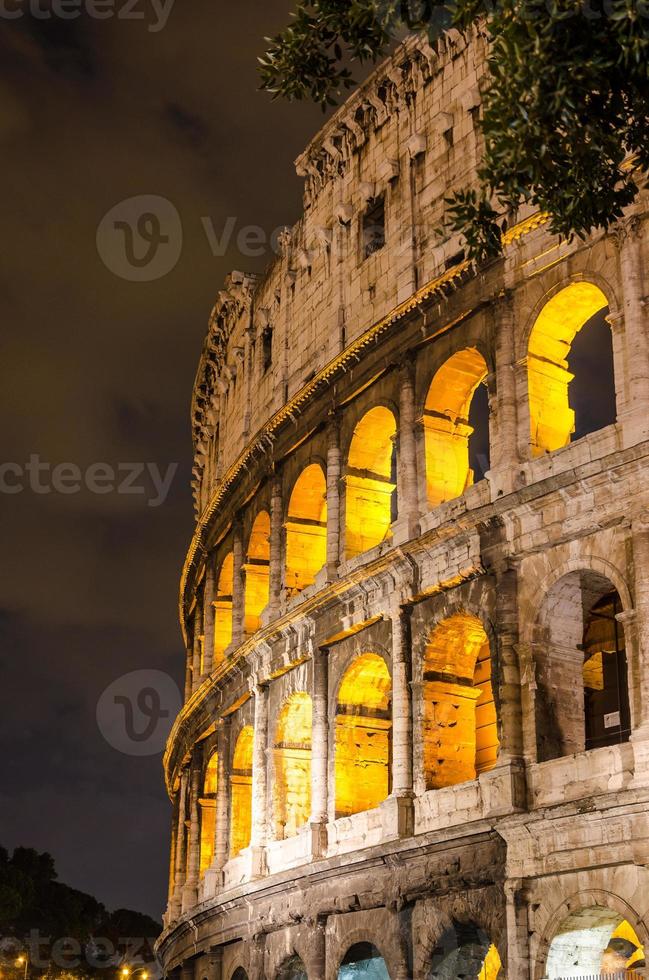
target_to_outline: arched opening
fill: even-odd
[[[336,817],[345,816],[377,807],[389,794],[391,778],[390,770],[391,742],[391,678],[385,662],[381,656],[373,653],[365,653],[355,659],[345,673],[340,685],[336,708],[335,737],[335,785]]]
[[[237,967],[232,975],[231,980],[248,980],[248,976],[245,970],[241,967]]]
[[[326,562],[326,524],[327,520],[326,483],[323,471],[319,464],[313,463],[305,468],[294,485],[289,502],[286,526],[286,553],[285,586],[289,596],[297,595],[305,588],[313,583],[316,575]]]
[[[423,748],[424,768],[427,789],[441,788],[474,779],[479,774],[492,768],[496,763],[499,746],[496,709],[491,680],[492,674],[490,644],[482,624],[478,618],[467,613],[457,613],[444,620],[434,629],[426,646],[424,662]]]
[[[287,699],[279,715],[276,730],[274,748],[275,778],[273,788],[273,807],[274,835],[277,840],[293,836],[309,820],[311,800],[311,762],[312,704],[310,696],[304,692],[295,692]]]
[[[538,761],[546,761],[594,748],[621,743],[628,740],[630,733],[630,715],[625,644],[623,629],[617,618],[622,609],[619,595],[605,576],[589,570],[578,570],[564,576],[552,586],[544,599],[534,628],[532,650],[536,666],[537,684],[535,700]]]
[[[282,964],[276,975],[276,980],[307,980],[307,971],[301,958],[297,955],[293,955]]]
[[[230,848],[230,855],[234,856],[250,844],[252,812],[252,768],[254,731],[252,726],[245,726],[240,732],[236,743],[232,761],[231,780]]]
[[[467,980],[496,980],[501,976],[502,964],[496,947],[491,942],[485,931],[471,922],[467,923],[455,921],[440,937],[432,954],[426,980],[456,980],[460,978]]]
[[[601,289],[589,282],[574,282],[555,294],[544,306],[535,322],[530,335],[528,350],[528,385],[532,455],[536,457],[567,445],[571,441],[614,422],[616,417],[612,344],[610,329],[605,320],[608,309],[607,300]],[[583,337],[576,337],[586,327]]]
[[[423,415],[425,446],[427,495],[429,506],[433,507],[459,496],[489,469],[489,415],[486,389],[476,397],[476,391],[488,374],[487,363],[476,348],[468,348],[453,355],[436,371],[428,391]]]
[[[346,558],[351,558],[372,548],[384,540],[389,533],[391,523],[396,519],[396,421],[392,412],[383,406],[377,406],[366,413],[355,427],[349,450],[345,479]]]
[[[232,612],[233,590],[233,553],[229,552],[223,560],[217,581],[216,596],[214,603],[215,612],[214,625],[214,660],[215,664],[222,661],[225,651],[232,641]]]
[[[344,956],[338,971],[338,980],[390,980],[386,964],[378,949],[371,943],[361,942],[353,945]]]
[[[206,869],[210,867],[214,853],[214,844],[216,824],[216,802],[218,755],[215,751],[210,757],[205,771],[202,796],[199,801],[201,822],[200,851],[200,872],[201,878]]]
[[[268,512],[262,511],[256,517],[250,534],[245,566],[245,633],[251,634],[257,631],[261,625],[260,617],[269,600],[269,574],[270,552],[269,538],[270,534],[270,518]]]
[[[645,968],[644,949],[638,936],[629,922],[613,910],[603,907],[593,907],[572,912],[564,921],[550,945],[544,974],[547,980],[574,977],[627,977],[642,976],[637,972]]]

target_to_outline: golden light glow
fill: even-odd
[[[344,816],[374,808],[389,795],[390,783],[391,677],[382,656],[372,653],[365,653],[355,659],[346,672],[339,688],[335,732],[335,774],[336,816]]]
[[[473,482],[474,474],[469,465],[469,438],[474,429],[468,424],[470,405],[476,389],[487,375],[487,366],[481,354],[475,348],[468,348],[453,355],[440,367],[434,376],[428,391],[423,418],[425,441],[427,495],[429,506],[434,507],[444,501],[459,497]]]
[[[254,730],[252,726],[245,726],[239,734],[235,747],[232,764],[231,781],[230,853],[232,857],[250,844],[252,811],[252,770]]]
[[[497,948],[492,944],[489,948],[488,952],[480,972],[478,976],[477,980],[497,980],[501,970],[502,964]]]
[[[491,682],[491,662],[489,642],[480,620],[466,613],[458,613],[441,622],[435,629],[426,647],[424,670],[424,712],[423,731],[424,767],[427,789],[434,789],[474,779],[478,773],[494,768],[498,752],[497,718]]]
[[[383,406],[377,406],[366,413],[355,428],[350,447],[345,478],[346,557],[351,558],[374,547],[386,538],[396,513],[393,502],[396,485],[396,454],[395,449],[396,421],[392,412]]]
[[[294,835],[309,820],[311,801],[311,762],[312,706],[311,698],[306,692],[295,692],[287,700],[281,710],[277,724],[274,747],[275,777],[273,788],[273,818],[275,839],[283,839]]]
[[[607,306],[606,296],[596,285],[586,282],[575,282],[566,287],[550,299],[542,309],[531,332],[528,350],[528,387],[530,414],[532,456],[538,456],[567,445],[574,431],[575,417],[569,402],[568,386],[573,377],[568,370],[567,357],[574,338],[590,318]]]
[[[306,467],[296,482],[290,497],[286,526],[286,552],[285,583],[289,596],[295,595],[314,582],[317,573],[326,562],[326,524],[327,520],[326,483],[323,471],[319,464],[313,463]]]
[[[609,948],[604,954],[601,966],[601,973],[621,975],[621,971],[632,971],[636,965],[643,963],[645,959],[644,949],[636,932],[627,920],[623,920],[612,933],[609,943]],[[625,949],[618,944],[613,944],[613,940],[622,940],[630,945]],[[628,956],[628,949],[633,946],[633,950]]]
[[[215,751],[210,757],[205,773],[202,796],[200,800],[201,820],[200,859],[200,877],[204,875],[205,870],[210,867],[214,853],[214,844],[216,824],[216,799],[217,785],[218,755]]]
[[[268,604],[269,599],[270,527],[270,516],[265,510],[257,515],[251,531],[245,566],[245,633],[251,634],[257,631],[261,626],[260,616],[262,611]]]
[[[223,560],[218,577],[215,602],[214,647],[214,665],[218,664],[223,658],[224,652],[232,641],[232,605],[233,583],[233,553],[229,552]]]

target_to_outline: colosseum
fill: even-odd
[[[440,234],[446,194],[475,182],[482,146],[478,122],[488,43],[478,30],[465,37],[451,30],[435,45],[408,36],[331,117],[295,163],[304,184],[304,216],[280,236],[278,253],[264,276],[231,272],[212,312],[193,391],[195,531],[181,576],[180,617],[187,652],[185,701],[164,753],[165,778],[174,809],[168,906],[157,950],[166,975],[185,980],[427,980],[644,976],[649,920],[649,319],[642,269],[649,261],[646,195],[608,232],[570,241],[551,235],[545,214],[519,211],[506,226],[503,256],[477,266],[465,259],[459,239]]]

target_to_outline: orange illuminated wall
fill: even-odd
[[[269,545],[270,527],[270,518],[267,512],[262,511],[257,516],[253,525],[250,536],[245,567],[245,633],[255,633],[261,625],[260,618],[261,613],[268,603],[269,599],[269,569],[270,549]]]
[[[212,862],[214,851],[214,841],[216,822],[216,802],[218,757],[215,751],[209,759],[204,778],[203,791],[200,801],[201,830],[200,847],[200,873],[201,877]]]
[[[497,949],[493,944],[489,948],[477,980],[498,980],[502,967],[501,960]]]
[[[469,438],[474,431],[468,422],[471,401],[478,385],[487,377],[487,366],[481,354],[475,348],[468,348],[453,355],[440,367],[434,376],[428,391],[423,418],[425,445],[427,499],[431,507],[460,496],[473,482],[474,474],[469,465]]]
[[[296,692],[289,697],[281,710],[277,724],[274,747],[274,758],[275,778],[273,788],[273,818],[275,839],[283,839],[294,835],[309,820],[311,801],[311,760],[312,704],[310,696],[304,692]]]
[[[286,551],[285,584],[289,596],[295,595],[313,583],[316,575],[326,562],[326,524],[327,520],[326,483],[323,471],[319,464],[315,463],[306,467],[296,482],[290,497],[286,525]]]
[[[214,663],[216,664],[222,660],[224,652],[232,640],[232,604],[233,582],[233,553],[229,551],[222,563],[217,583],[216,598],[214,603],[215,611],[214,640]]]
[[[336,817],[345,816],[376,807],[389,795],[390,787],[391,677],[382,656],[372,653],[365,653],[355,659],[346,672],[339,688],[335,729],[335,795]]]
[[[575,427],[575,414],[569,403],[569,384],[573,377],[568,368],[567,358],[574,338],[592,316],[607,306],[606,296],[596,285],[586,282],[575,282],[561,290],[546,303],[535,322],[530,335],[528,350],[528,391],[529,399],[532,455],[539,456],[568,445]]]
[[[372,548],[385,539],[396,516],[395,498],[396,484],[395,480],[396,460],[395,440],[396,436],[396,423],[393,413],[385,407],[377,406],[366,413],[356,426],[349,449],[345,479],[346,558],[351,558]]]
[[[230,855],[234,856],[250,844],[252,812],[252,768],[254,731],[252,726],[245,726],[239,734],[235,747],[232,764],[231,779],[230,849]]]
[[[423,756],[427,789],[441,788],[474,779],[479,773],[490,769],[495,765],[499,747],[496,712],[491,681],[491,662],[489,642],[480,620],[466,613],[458,613],[441,622],[434,630],[426,647],[424,669]]]

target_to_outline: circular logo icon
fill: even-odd
[[[147,756],[162,753],[174,720],[182,705],[181,696],[177,685],[169,675],[162,671],[154,669],[142,669],[125,674],[114,681],[105,689],[98,701],[96,715],[99,730],[110,746],[125,754],[135,756]]]
[[[96,243],[99,256],[108,269],[121,278],[129,281],[146,282],[160,279],[172,270],[179,260],[182,248],[182,223],[176,207],[166,198],[155,195],[139,195],[119,202],[104,215],[97,229]]]

